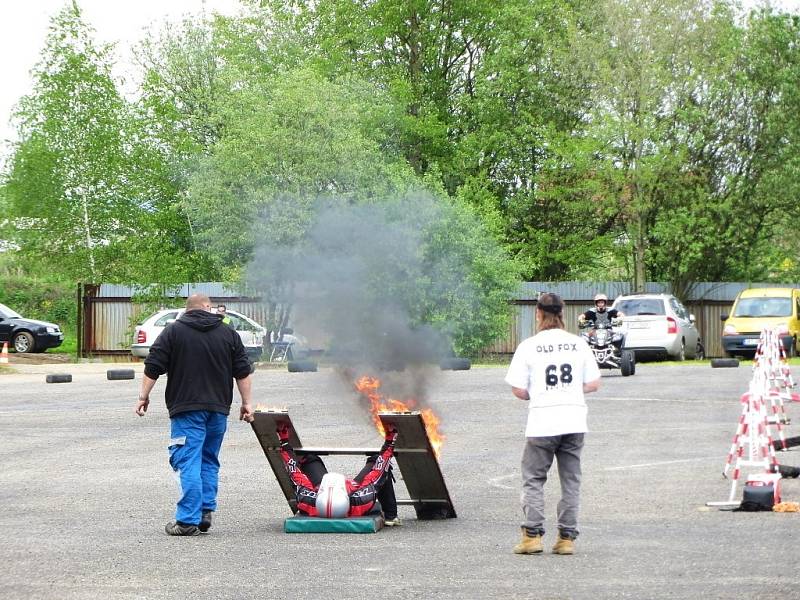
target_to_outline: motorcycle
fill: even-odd
[[[598,367],[605,369],[620,369],[622,376],[629,376],[635,374],[635,356],[633,351],[623,349],[624,341],[624,333],[614,330],[614,327],[620,324],[620,320],[606,321],[595,322],[587,321],[579,323],[580,335],[588,344],[594,354]]]

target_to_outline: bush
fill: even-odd
[[[0,303],[4,304],[27,318],[49,321],[56,323],[65,331],[74,331],[76,326],[76,291],[73,287],[63,283],[50,282],[20,275],[6,275],[0,290]]]

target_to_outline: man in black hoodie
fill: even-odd
[[[225,326],[221,315],[212,313],[209,296],[195,293],[187,299],[186,311],[178,320],[167,326],[154,342],[146,359],[139,397],[135,411],[143,417],[149,405],[149,395],[159,375],[168,374],[165,397],[171,423],[170,464],[180,478],[181,496],[177,504],[176,519],[165,526],[169,535],[191,536],[207,532],[211,525],[211,515],[216,509],[220,450],[233,397],[233,382],[235,378],[241,399],[240,420],[253,421],[251,398],[251,374],[253,370],[240,337],[232,328]]]

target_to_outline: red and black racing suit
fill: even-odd
[[[368,459],[367,466],[353,479],[346,479],[346,488],[350,501],[349,517],[361,516],[370,512],[375,505],[380,490],[392,476],[389,472],[393,455],[397,431],[387,433],[384,443],[377,457]],[[314,477],[316,484],[304,471],[309,466],[322,461],[315,455],[306,455],[299,461],[288,441],[288,434],[285,439],[280,440],[280,453],[286,469],[295,487],[297,507],[300,512],[309,516],[317,516],[316,502],[319,483],[325,470],[323,464],[320,472],[318,464]],[[391,499],[394,504],[394,494],[392,489]],[[387,518],[397,516],[387,514]]]

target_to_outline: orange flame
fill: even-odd
[[[363,376],[354,383],[355,389],[369,401],[370,416],[380,434],[384,435],[385,431],[378,415],[382,412],[409,412],[417,410],[417,401],[413,399],[402,401],[391,398],[386,398],[378,391],[381,385],[380,379],[369,376]],[[430,407],[419,410],[422,417],[426,432],[436,457],[440,458],[441,448],[446,438],[439,430],[440,419]]]

